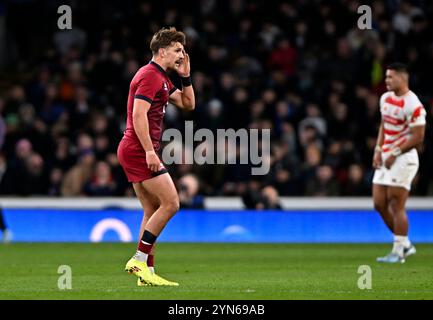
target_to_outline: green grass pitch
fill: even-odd
[[[138,287],[134,276],[129,275],[123,271],[125,263],[135,251],[135,244],[111,243],[86,244],[82,243],[13,243],[0,246],[0,299],[115,299],[176,300],[197,299],[201,300],[226,299],[252,300],[256,299],[273,300],[308,299],[433,299],[433,244],[417,244],[418,254],[408,258],[405,264],[393,265],[378,264],[374,259],[390,250],[391,244],[231,244],[161,243],[157,245],[156,266],[158,274],[180,283],[180,287]],[[72,290],[58,290],[59,265],[69,265],[72,270]],[[357,269],[362,265],[370,265],[372,272],[372,289],[359,290],[357,283],[360,276]]]

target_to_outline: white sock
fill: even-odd
[[[138,250],[137,249],[136,253],[133,258],[139,261],[143,262],[147,262],[148,254],[145,253]]]
[[[407,248],[411,246],[411,241],[410,241],[408,236],[402,236],[394,235],[394,241],[401,241],[402,245],[403,243],[404,248]]]
[[[403,256],[403,251],[406,246],[407,243],[411,244],[410,243],[407,236],[404,236],[394,235],[394,242],[392,251],[393,253],[397,253],[399,256]]]
[[[410,241],[408,236],[404,237],[406,238],[404,242],[404,246],[405,248],[409,248],[411,245],[411,241]]]
[[[151,273],[154,274],[155,274],[155,272],[154,267],[148,267]]]

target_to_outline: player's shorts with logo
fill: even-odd
[[[393,164],[390,169],[386,169],[384,165],[374,171],[373,184],[402,187],[407,188],[405,189],[410,190],[412,181],[418,171],[419,163],[418,155],[416,149],[413,149],[409,151],[398,156]],[[386,158],[386,155],[383,155],[383,164]]]
[[[168,173],[162,162],[159,171],[155,172],[152,171],[148,168],[146,160],[146,155],[142,147],[127,137],[123,137],[118,147],[117,154],[120,165],[122,166],[129,182],[135,183],[150,179],[157,176],[161,174]]]

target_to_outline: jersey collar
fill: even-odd
[[[167,73],[166,72],[160,65],[153,61],[150,61],[150,65],[151,64],[157,68],[164,76],[167,76]]]

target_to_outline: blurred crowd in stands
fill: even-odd
[[[420,170],[414,182],[412,195],[433,195],[433,93],[431,83],[433,71],[433,1],[359,1],[349,0],[319,1],[299,0],[287,2],[257,0],[143,1],[71,1],[73,30],[58,30],[57,25],[59,1],[11,1],[0,6],[0,63],[0,192],[9,195],[90,196],[133,196],[133,191],[125,177],[116,157],[116,149],[125,127],[126,103],[130,81],[137,70],[151,59],[149,42],[154,32],[165,26],[175,26],[187,35],[186,50],[191,56],[193,83],[196,95],[196,110],[186,114],[171,106],[167,107],[164,127],[183,129],[185,120],[193,120],[195,129],[242,128],[271,128],[271,170],[267,176],[251,176],[249,165],[173,165],[168,167],[181,193],[184,207],[202,207],[202,196],[242,196],[247,206],[254,208],[278,208],[278,196],[367,196],[371,194],[372,157],[380,121],[379,96],[385,92],[384,79],[387,64],[397,61],[408,64],[410,71],[410,86],[423,102],[428,114],[425,143],[420,149]],[[369,4],[372,10],[372,30],[359,30],[356,24],[360,16],[356,11],[361,4]],[[174,84],[180,86],[177,74],[171,74]],[[198,194],[200,199],[192,199],[190,194]]]

